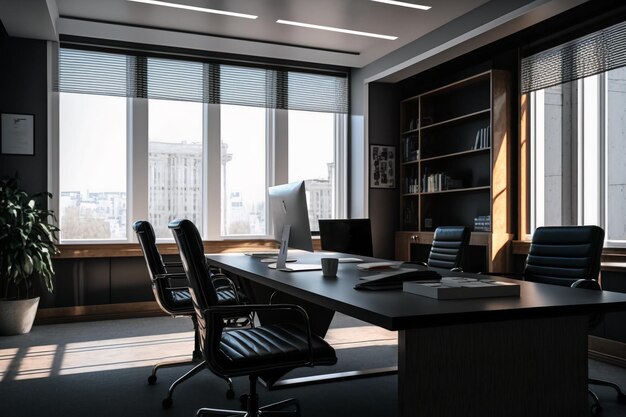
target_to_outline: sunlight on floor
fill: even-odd
[[[190,357],[193,346],[193,332],[182,332],[159,335],[79,342],[55,345],[32,346],[25,349],[10,348],[0,349],[0,381],[6,378],[21,380],[48,377],[54,375],[67,375],[100,371],[141,367],[149,367],[161,361],[186,359]],[[370,346],[393,345],[397,344],[397,334],[374,326],[360,326],[329,330],[326,339],[336,349],[344,349]]]

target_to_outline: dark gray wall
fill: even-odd
[[[21,184],[29,194],[47,191],[47,46],[45,41],[16,38],[2,36],[0,40],[0,59],[2,63],[0,67],[0,113],[34,114],[34,120],[35,152],[34,156],[0,155],[0,177],[11,176],[17,173],[21,179]]]
[[[369,144],[388,145],[396,146],[398,152],[399,124],[399,100],[397,90],[394,85],[381,83],[370,83],[368,92],[369,106],[368,128]],[[387,259],[394,259],[394,243],[395,231],[399,229],[399,185],[392,189],[369,188],[369,204],[368,208],[372,226],[373,247],[375,256]],[[399,159],[396,151],[396,181],[399,181]]]

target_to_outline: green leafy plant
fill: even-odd
[[[56,233],[59,229],[49,221],[57,222],[53,211],[38,207],[37,199],[53,197],[49,192],[40,193],[30,196],[20,188],[18,178],[9,177],[0,180],[0,287],[2,291],[0,297],[7,298],[12,288],[17,298],[27,298],[32,296],[33,288],[33,279],[40,279],[44,286],[49,292],[53,292],[53,280],[54,272],[52,257],[59,252],[55,245]]]

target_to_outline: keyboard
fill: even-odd
[[[441,276],[438,272],[429,270],[414,270],[410,271],[402,272],[380,278],[359,283],[354,286],[354,289],[361,290],[389,290],[402,289],[403,282],[408,281],[419,281],[430,280],[437,281],[441,279]]]
[[[260,258],[277,257],[279,253],[278,249],[274,251],[270,251],[254,252],[249,252],[245,253],[245,255],[257,258]]]

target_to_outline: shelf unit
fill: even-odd
[[[473,237],[473,241],[486,247],[486,268],[492,270],[506,266],[506,246],[510,240],[509,189],[510,181],[509,156],[509,75],[504,71],[490,70],[402,101],[400,105],[401,124],[400,145],[400,230],[396,237],[396,258],[411,261],[411,243],[431,244],[433,231],[440,225],[463,225],[480,234],[480,238]]]

